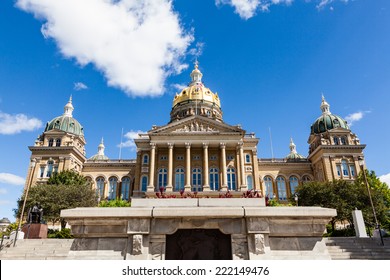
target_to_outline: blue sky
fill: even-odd
[[[122,128],[124,132],[122,158],[134,158],[135,153],[131,138],[139,131],[148,131],[152,125],[163,125],[168,122],[173,96],[183,86],[188,83],[194,60],[198,58],[205,85],[220,95],[225,122],[233,125],[240,124],[249,132],[255,132],[260,141],[258,148],[260,158],[271,158],[269,130],[272,134],[274,157],[282,158],[288,154],[290,136],[294,139],[299,153],[307,155],[310,126],[320,114],[321,93],[331,105],[331,112],[348,119],[352,129],[367,146],[365,152],[367,165],[385,180],[390,181],[389,117],[390,90],[390,2],[386,0],[318,0],[306,1],[276,0],[142,1],[142,5],[129,0],[115,1],[91,0],[80,1],[18,0],[2,0],[0,4],[0,216],[14,220],[12,211],[22,191],[30,156],[28,148],[43,130],[46,122],[63,113],[63,107],[73,94],[74,116],[85,128],[87,157],[94,155],[103,136],[107,155],[110,159],[118,159]]]

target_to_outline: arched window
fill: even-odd
[[[211,168],[210,171],[209,175],[210,179],[209,181],[210,185],[210,190],[217,191],[219,190],[219,176],[218,169],[216,168]]]
[[[56,147],[60,147],[61,145],[61,140],[62,139],[58,138],[56,140]]]
[[[167,169],[163,168],[161,168],[160,170],[159,168],[158,177],[158,190],[160,190],[160,188],[166,189],[167,181]]]
[[[342,145],[346,145],[347,143],[347,142],[345,137],[341,137],[340,140],[341,138],[341,143]]]
[[[296,187],[298,186],[298,178],[295,176],[291,176],[289,179],[290,188],[290,192],[292,196],[294,195]]]
[[[54,162],[50,160],[47,162],[47,172],[46,177],[51,177],[52,173],[53,173],[53,166]]]
[[[268,198],[272,199],[274,195],[273,186],[272,178],[270,176],[266,176],[265,178],[264,176],[265,193],[265,194]]]
[[[143,154],[143,159],[142,163],[144,164],[148,164],[149,162],[149,157],[146,153],[144,156]]]
[[[279,200],[287,200],[287,196],[286,183],[284,178],[280,176],[276,178],[277,184],[278,196]]]
[[[335,145],[339,145],[340,143],[339,144],[339,139],[336,135],[334,138],[333,136],[334,143]]]
[[[123,200],[127,200],[129,199],[130,187],[130,178],[128,177],[124,177],[123,179],[122,177],[121,192],[121,197]]]
[[[304,175],[302,178],[302,180],[303,184],[311,181],[311,179],[308,175]]]
[[[200,168],[194,168],[192,171],[192,190],[195,191],[202,191],[202,173]]]
[[[342,170],[343,174],[343,176],[349,176],[348,165],[346,160],[342,160],[341,163]]]
[[[250,163],[251,161],[251,159],[250,154],[246,154],[245,157],[245,161],[246,163]]]
[[[50,137],[48,144],[49,147],[52,147],[53,145],[54,140],[51,138]]]
[[[227,180],[228,190],[236,190],[236,178],[235,169],[230,167],[227,170]]]
[[[247,175],[247,186],[248,190],[252,190],[253,188],[253,179],[252,175]]]
[[[175,191],[185,190],[184,189],[184,169],[182,168],[177,168],[175,171]]]
[[[142,175],[141,182],[141,191],[146,192],[147,190],[148,182],[148,178],[145,174],[143,177]]]
[[[100,199],[104,198],[104,178],[102,177],[98,177],[96,180],[96,191],[99,198]]]
[[[109,180],[109,189],[108,200],[112,200],[116,199],[117,185],[117,178],[113,177],[112,176]]]

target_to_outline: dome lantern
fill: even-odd
[[[72,117],[72,115],[74,108],[72,104],[72,95],[71,95],[69,100],[67,104],[64,107],[64,113],[63,115],[68,117]]]

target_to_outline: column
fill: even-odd
[[[209,180],[209,168],[208,159],[209,161],[208,152],[208,143],[203,143],[203,157],[204,161],[203,168],[204,170],[203,175],[204,180],[203,191],[210,191]]]
[[[154,180],[155,174],[154,176],[155,170],[155,154],[156,144],[154,143],[150,143],[151,149],[150,158],[150,162],[149,179],[149,185],[147,189],[148,192],[154,192],[155,188],[154,184]]]
[[[240,160],[240,165],[239,167],[241,171],[241,186],[240,186],[242,190],[246,190],[247,185],[246,184],[245,168],[244,163],[245,162],[243,150],[243,142],[239,142],[238,144],[239,148]]]
[[[259,177],[258,167],[259,169],[258,163],[257,152],[257,148],[253,148],[252,150],[253,158],[253,189],[256,190],[260,190],[261,192]]]
[[[191,149],[191,144],[189,143],[185,143],[186,149],[186,174],[185,187],[185,191],[191,191],[191,152],[190,147]]]
[[[227,174],[226,157],[226,144],[224,143],[220,143],[221,155],[222,163],[222,175],[221,190],[226,191],[227,191]]]
[[[168,157],[168,184],[166,188],[166,192],[172,192],[173,190],[173,184],[172,186],[173,178],[173,143],[168,143],[168,152],[169,150]]]
[[[242,181],[241,176],[244,176],[241,171],[241,167],[240,169],[241,164],[240,153],[240,149],[238,145],[236,148],[236,153],[235,157],[236,161],[235,166],[237,173],[236,171],[237,177],[237,190],[240,190],[240,182]]]

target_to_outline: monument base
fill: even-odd
[[[48,226],[45,224],[32,223],[30,224],[25,224],[22,229],[23,234],[24,232],[25,239],[46,239],[47,237]]]

